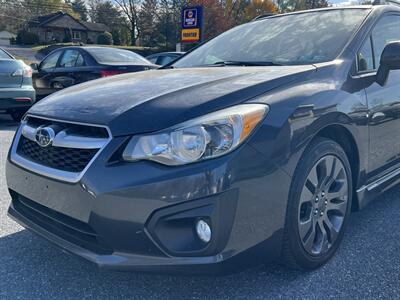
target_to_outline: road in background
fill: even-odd
[[[2,46],[3,48],[18,59],[20,59],[24,60],[27,64],[40,62],[43,58],[44,56],[36,51],[29,47],[20,46],[16,45],[13,45],[9,46]]]
[[[316,271],[304,273],[287,269],[276,265],[263,266],[237,274],[222,277],[204,276],[199,277],[156,275],[102,271],[90,264],[67,254],[41,238],[25,230],[7,217],[6,213],[10,198],[7,191],[4,173],[6,156],[16,125],[6,116],[0,115],[0,299],[114,299],[118,298],[153,299],[269,299],[277,298],[292,299],[352,298],[359,299],[400,298],[400,187],[388,192],[365,209],[352,215],[343,243],[337,254],[327,265]]]

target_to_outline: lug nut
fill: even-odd
[[[319,214],[318,213],[318,209],[315,209],[314,214],[315,215]]]
[[[324,214],[322,211],[320,214],[321,218]]]
[[[326,201],[325,199],[325,205],[329,204],[328,203],[327,199]]]
[[[320,202],[319,201],[319,197],[316,197],[315,200],[316,203]]]
[[[322,195],[323,198],[325,196],[325,192],[323,191],[321,195]]]

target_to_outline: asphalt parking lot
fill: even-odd
[[[6,187],[4,167],[7,153],[16,125],[8,117],[0,115],[0,299],[115,299],[124,298],[147,299],[229,299],[237,298],[256,299],[282,298],[286,299],[349,298],[363,299],[370,298],[399,298],[400,292],[400,188],[387,192],[364,210],[353,214],[342,246],[333,260],[319,270],[306,273],[289,270],[278,265],[263,266],[240,273],[222,277],[196,277],[156,275],[99,271],[96,267],[70,256],[16,224],[5,215],[10,200]]]

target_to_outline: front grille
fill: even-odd
[[[34,116],[29,115],[23,120],[11,149],[11,161],[33,172],[56,179],[69,182],[78,182],[84,174],[84,172],[99,153],[108,143],[112,137],[107,127],[99,125],[94,125],[75,123],[64,121],[44,119]],[[40,144],[44,137],[48,139],[48,145]]]
[[[69,172],[82,172],[97,153],[98,149],[82,149],[72,148],[56,147],[52,146],[44,147],[39,146],[36,142],[31,141],[23,136],[21,136],[17,150],[17,154],[29,160],[47,167]]]
[[[98,254],[111,254],[113,251],[101,238],[95,230],[88,224],[58,212],[51,209],[20,195],[13,191],[10,191],[12,198],[12,206],[14,210],[37,225],[49,232],[62,238],[62,239]]]

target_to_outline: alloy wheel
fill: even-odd
[[[349,191],[348,175],[342,162],[337,156],[331,155],[326,155],[319,160],[311,169],[304,184],[300,197],[298,220],[298,228],[303,248],[309,253],[313,255],[323,255],[330,249],[335,242],[342,228],[348,207]]]

